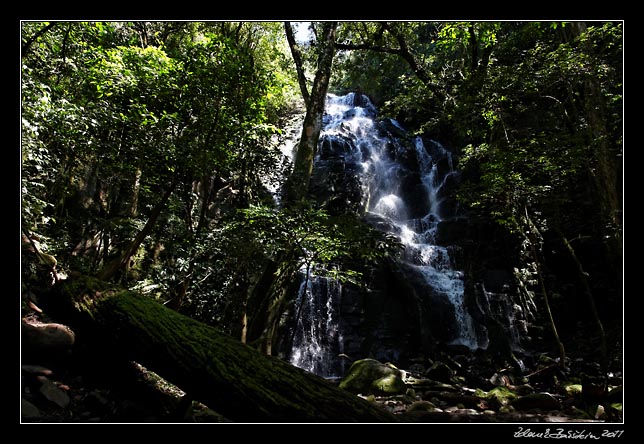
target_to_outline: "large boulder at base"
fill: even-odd
[[[30,321],[23,318],[21,335],[22,343],[22,351],[26,356],[33,352],[58,353],[70,349],[74,343],[75,339],[75,334],[68,326],[56,323],[45,323],[34,321]]]
[[[347,374],[340,383],[339,387],[353,393],[383,395],[400,394],[404,393],[407,388],[403,380],[403,372],[390,364],[384,364],[374,359],[362,359],[354,362],[350,368]]]

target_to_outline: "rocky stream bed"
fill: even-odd
[[[616,423],[622,421],[623,394],[620,374],[611,374],[602,378],[596,365],[586,363],[582,360],[572,361],[568,370],[564,371],[551,359],[544,355],[537,362],[536,368],[519,375],[511,368],[499,369],[488,376],[472,357],[444,355],[442,360],[416,362],[406,370],[397,368],[392,364],[369,359],[355,361],[345,376],[331,382],[390,411],[403,422],[440,423],[464,422],[473,423]],[[21,423],[81,423],[88,422],[111,423],[141,423],[232,422],[206,406],[189,398],[178,388],[135,362],[116,363],[93,352],[89,354],[70,354],[46,365],[22,364]]]

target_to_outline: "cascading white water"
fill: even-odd
[[[281,134],[274,134],[271,139],[271,143],[278,147],[281,154],[281,165],[278,169],[279,172],[273,176],[268,175],[261,178],[262,182],[266,188],[271,194],[276,205],[281,206],[281,189],[282,185],[280,172],[284,172],[290,168],[293,162],[294,157],[298,140],[301,133],[304,119],[304,114],[303,112],[288,119],[286,124]]]
[[[312,275],[310,275],[301,282],[296,302],[297,311],[290,362],[294,365],[321,376],[326,377],[332,377],[337,376],[334,364],[337,360],[337,354],[343,352],[343,342],[338,323],[338,299],[342,293],[341,284],[334,280]]]
[[[464,305],[464,287],[463,272],[454,268],[447,246],[436,245],[436,232],[442,219],[441,190],[454,172],[450,154],[439,143],[434,147],[447,162],[448,171],[440,173],[437,161],[430,155],[419,137],[415,139],[414,152],[409,155],[410,148],[386,132],[376,121],[376,110],[367,97],[351,93],[344,96],[328,95],[323,129],[321,139],[335,142],[342,152],[336,155],[342,156],[346,164],[358,165],[357,172],[360,179],[363,210],[386,221],[390,231],[398,237],[405,248],[404,261],[420,274],[427,286],[427,291],[446,299],[453,308],[455,333],[452,343],[466,346],[472,349],[487,346],[478,342],[473,320]],[[342,333],[339,329],[336,308],[321,311],[320,307],[337,307],[340,293],[337,283],[318,277],[312,277],[301,286],[298,303],[302,312],[295,332],[290,362],[300,367],[328,377],[328,368],[319,362],[328,358],[330,342],[328,337],[321,341],[321,335],[341,339]],[[424,192],[413,195],[403,192],[403,181],[410,171],[409,162],[414,162],[413,169],[418,173]],[[391,124],[402,132],[403,128],[392,119]],[[425,212],[418,218],[418,208]],[[337,356],[339,349],[335,348],[333,353]]]
[[[411,254],[407,254],[425,279],[428,285],[448,298],[454,309],[459,336],[452,341],[455,344],[465,345],[471,349],[479,348],[479,344],[474,327],[472,318],[465,307],[463,273],[452,266],[448,248],[434,244],[438,224],[442,220],[441,209],[440,191],[450,176],[455,173],[451,159],[451,153],[447,152],[440,144],[434,142],[437,146],[448,159],[449,171],[440,179],[437,172],[437,165],[429,155],[421,139],[416,137],[415,144],[416,152],[419,164],[422,182],[427,192],[429,210],[426,215],[419,220],[405,221],[394,221],[411,231],[410,225],[415,228],[411,235],[401,239]]]
[[[504,293],[497,293],[486,290],[482,283],[480,287],[482,295],[481,302],[486,306],[481,309],[503,325],[508,339],[513,351],[524,352],[521,342],[522,338],[527,336],[527,315],[524,307],[510,301]]]
[[[380,135],[375,122],[375,109],[365,96],[360,100],[365,106],[354,106],[355,98],[354,93],[344,96],[329,96],[327,108],[328,122],[324,129],[325,134],[340,135],[353,138],[353,145],[356,149],[352,156],[358,156],[364,170],[362,180],[368,201],[367,211],[386,219],[396,228],[395,232],[405,247],[405,260],[417,270],[434,292],[445,296],[454,308],[457,336],[453,342],[474,349],[479,346],[472,319],[465,307],[463,273],[454,268],[447,248],[434,243],[438,224],[442,221],[440,191],[451,175],[455,174],[450,155],[441,145],[436,143],[438,149],[448,160],[449,170],[440,177],[437,164],[427,151],[420,136],[415,139],[415,153],[421,180],[426,192],[426,214],[418,218],[409,218],[408,206],[418,203],[404,201],[405,197],[401,191],[402,181],[406,172],[398,157],[405,148],[394,139]],[[394,125],[402,129],[398,123],[393,121]]]

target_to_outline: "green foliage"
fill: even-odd
[[[605,270],[618,271],[621,266],[621,236],[623,113],[623,73],[622,24],[618,22],[473,22],[411,23],[356,23],[343,30],[353,29],[342,41],[371,48],[363,53],[351,52],[340,67],[349,74],[335,84],[350,91],[373,77],[391,94],[369,85],[368,92],[381,100],[380,112],[395,118],[404,125],[451,148],[457,158],[461,174],[457,198],[473,222],[500,224],[519,256],[515,271],[522,305],[532,311],[534,293],[544,292],[537,275],[540,267],[554,289],[571,280],[569,271],[560,272],[561,236],[578,240],[576,248],[602,244],[607,254],[593,254],[584,259],[594,267],[594,284],[603,290],[609,286],[619,299],[619,282]],[[364,73],[352,73],[350,63],[355,63]],[[570,292],[579,282],[570,282],[566,292]],[[547,270],[553,257],[555,270]],[[561,293],[552,291],[555,303]],[[374,46],[388,49],[379,53]]]
[[[241,219],[229,225],[227,229],[236,248],[250,248],[249,255],[258,254],[272,258],[285,251],[291,251],[300,262],[299,266],[313,271],[319,275],[332,277],[341,281],[351,281],[359,284],[360,270],[350,267],[379,260],[393,250],[393,246],[377,232],[367,225],[358,221],[352,216],[347,215],[331,216],[323,210],[305,206],[281,209],[264,206],[252,206],[241,211]]]
[[[615,57],[620,51],[619,26],[608,24],[600,28],[594,26],[574,40],[564,43],[543,41],[540,28],[531,27],[533,43],[529,49],[517,49],[515,36],[509,35],[506,43],[497,49],[499,55],[497,61],[488,66],[486,83],[479,93],[478,103],[483,104],[479,139],[464,149],[460,164],[469,180],[468,172],[473,174],[461,193],[461,199],[475,207],[485,206],[488,212],[501,222],[511,221],[526,206],[543,213],[543,217],[562,219],[560,212],[579,193],[579,184],[586,181],[585,176],[598,160],[599,154],[594,147],[598,142],[589,137],[591,116],[586,113],[590,82],[598,82],[605,103],[610,107],[602,137],[610,138],[611,149],[618,149],[620,134],[621,73]],[[604,48],[601,56],[594,54],[595,48]],[[584,42],[590,39],[595,40],[587,46]]]
[[[275,209],[266,185],[280,183],[286,171],[278,147],[281,119],[300,102],[295,72],[280,22],[26,22],[22,24],[21,129],[22,156],[21,185],[23,224],[42,239],[43,248],[58,259],[59,266],[91,273],[124,250],[151,217],[169,185],[177,184],[156,225],[133,258],[129,279],[155,287],[160,294],[175,294],[184,282],[191,282],[190,302],[208,319],[221,319],[233,294],[252,281],[264,260],[287,250],[301,259],[301,265],[318,273],[358,282],[361,264],[394,254],[396,247],[350,216],[332,216],[317,208]],[[526,218],[527,213],[536,230],[546,234],[560,227],[570,239],[583,235],[619,240],[620,227],[613,215],[621,195],[617,184],[623,143],[623,32],[621,23],[495,22],[346,22],[339,25],[337,42],[372,49],[344,51],[336,56],[331,90],[342,92],[360,89],[381,105],[381,113],[397,118],[402,124],[454,148],[462,175],[458,198],[474,217],[496,221],[518,234],[533,230]],[[534,286],[534,259],[526,259],[516,267],[527,292]],[[316,45],[307,45],[304,56],[310,71],[315,71]]]
[[[229,27],[173,23],[61,22],[49,27],[46,23],[23,23],[23,44],[30,43],[23,57],[22,85],[23,153],[23,218],[29,226],[42,232],[56,232],[63,241],[60,253],[75,261],[86,256],[93,269],[118,249],[141,228],[167,186],[175,179],[188,185],[214,173],[235,182],[247,198],[257,198],[265,178],[275,171],[278,154],[270,139],[276,132],[277,114],[286,101],[280,97],[285,80],[274,77],[278,50],[266,51],[270,46],[264,36],[274,39],[276,31],[268,24],[246,24],[231,34]]]
[[[47,207],[51,205],[42,195],[50,184],[49,171],[56,169],[56,160],[51,154],[46,144],[39,138],[41,130],[41,121],[45,120],[51,113],[51,98],[48,86],[33,81],[23,92],[23,106],[21,115],[22,121],[22,169],[21,174],[22,216],[23,222],[34,228],[47,223],[48,219],[44,214]]]
[[[401,90],[401,79],[408,71],[408,67],[401,63],[398,55],[382,52],[358,50],[339,51],[334,60],[333,73],[330,89],[338,94],[359,91],[368,95],[375,104],[379,106],[385,101],[397,95]],[[395,44],[388,35],[384,33],[377,22],[340,23],[338,41],[345,43],[376,45],[383,47]]]
[[[516,237],[520,257],[514,272],[523,306],[531,306],[534,293],[540,293],[548,305],[546,293],[552,292],[553,305],[572,303],[575,293],[569,289],[579,284],[579,277],[562,268],[558,254],[564,238],[591,239],[594,244],[605,244],[606,255],[584,258],[595,270],[591,277],[600,289],[604,284],[600,281],[616,279],[604,273],[619,265],[621,230],[619,220],[621,185],[618,178],[622,151],[622,72],[621,25],[615,22],[586,27],[582,23],[546,27],[526,24],[518,28],[514,27],[497,42],[485,72],[485,80],[476,91],[468,87],[469,100],[459,100],[454,113],[469,118],[459,119],[461,139],[468,141],[458,162],[464,178],[458,194],[459,200],[469,207],[473,216],[498,222]],[[475,118],[471,108],[471,103],[476,103],[480,114]],[[554,266],[548,262],[554,257]],[[581,291],[590,292],[589,286]]]

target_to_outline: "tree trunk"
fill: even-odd
[[[549,298],[542,271],[542,261],[535,246],[538,241],[534,238],[543,239],[538,229],[529,216],[527,208],[524,208],[527,227],[526,234],[528,241],[531,254],[535,263],[538,280],[543,297],[547,317],[559,355],[559,367],[566,369],[566,364],[565,360],[566,356],[565,348],[560,338],[551,308]]]
[[[28,53],[30,52],[31,46],[37,39],[48,31],[56,26],[59,22],[50,22],[38,31],[26,41],[22,44],[21,51],[21,58],[25,58]]]
[[[596,190],[603,230],[603,235],[611,257],[610,265],[616,264],[620,273],[623,254],[623,226],[622,213],[623,185],[620,181],[620,164],[622,160],[622,145],[611,142],[610,131],[606,123],[611,120],[607,115],[607,109],[606,96],[602,93],[599,81],[594,77],[588,77],[584,82],[584,88],[582,98],[582,104],[587,131],[588,144],[592,149],[594,161],[589,163],[588,173]],[[570,35],[566,41],[571,41],[587,32],[587,22],[571,22],[570,27]],[[591,54],[596,50],[587,39],[582,43],[586,53]]]
[[[57,285],[44,306],[52,314],[70,324],[79,337],[83,335],[116,352],[125,359],[136,361],[176,385],[194,399],[201,402],[231,420],[239,422],[393,422],[396,417],[378,406],[341,389],[320,377],[293,366],[278,358],[267,356],[205,324],[196,321],[167,308],[152,299],[134,292],[109,288],[101,281],[89,278],[80,278]]]
[[[193,243],[189,257],[189,267],[177,291],[177,294],[165,304],[174,310],[179,310],[183,304],[192,280],[192,277],[197,260],[196,248],[194,246],[198,241],[201,233],[206,222],[206,214],[214,188],[214,178],[204,174],[201,181],[203,185],[203,194],[201,204],[199,219],[196,228],[192,234],[193,238]]]
[[[313,162],[321,130],[326,98],[333,60],[335,53],[335,31],[337,27],[337,22],[325,22],[323,26],[322,39],[319,43],[321,47],[318,59],[318,67],[307,106],[303,129],[295,158],[293,170],[284,187],[284,204],[288,206],[298,202],[305,198],[307,194],[313,166]]]
[[[335,50],[335,33],[338,22],[324,22],[319,39],[318,67],[308,99],[305,84],[302,88],[303,95],[307,103],[307,109],[292,172],[283,186],[283,206],[288,207],[297,207],[306,199],[313,167],[313,163],[321,131],[327,93]],[[251,294],[248,306],[254,308],[253,313],[249,313],[247,330],[245,340],[268,355],[272,355],[274,342],[277,336],[278,324],[288,298],[288,291],[298,271],[291,251],[282,251],[273,262],[269,263]],[[288,23],[285,27],[288,36],[290,28]]]
[[[130,205],[129,214],[129,218],[135,218],[138,213],[138,201],[140,192],[142,171],[141,167],[137,167],[135,174],[134,182],[132,188],[132,197]]]
[[[161,212],[179,181],[175,178],[168,189],[150,215],[145,225],[124,251],[114,260],[106,264],[98,273],[99,278],[103,280],[109,280],[117,274],[122,269],[127,267],[130,259],[136,252],[146,236],[150,234]]]
[[[553,335],[554,340],[558,350],[559,358],[559,367],[566,368],[565,359],[566,355],[564,346],[560,338],[553,315],[551,310],[548,293],[546,288],[545,283],[541,269],[542,268],[540,259],[538,257],[536,249],[532,241],[530,246],[537,270],[537,274],[540,287],[542,293],[548,321]]]
[[[608,358],[607,341],[605,331],[594,301],[590,284],[588,281],[587,275],[572,246],[561,230],[557,230],[560,237],[563,243],[577,267],[579,278],[583,286],[586,297],[600,342],[600,353],[603,369],[603,370],[607,371]]]
[[[396,40],[399,45],[397,52],[408,64],[416,76],[434,95],[441,103],[445,102],[446,97],[444,92],[437,84],[433,82],[429,74],[420,65],[410,50],[402,33],[399,33],[396,26],[389,22],[384,22],[383,26]]]
[[[281,316],[294,295],[293,284],[298,282],[298,275],[301,264],[293,250],[286,250],[279,253],[275,259],[268,261],[260,277],[251,290],[247,306],[252,309],[248,311],[246,341],[250,345],[268,355],[273,355],[273,344],[279,340],[278,333]]]
[[[309,93],[301,54],[297,46],[292,27],[290,22],[284,22],[286,36],[288,41],[292,56],[295,63],[298,81],[304,102],[307,107],[309,103]]]

